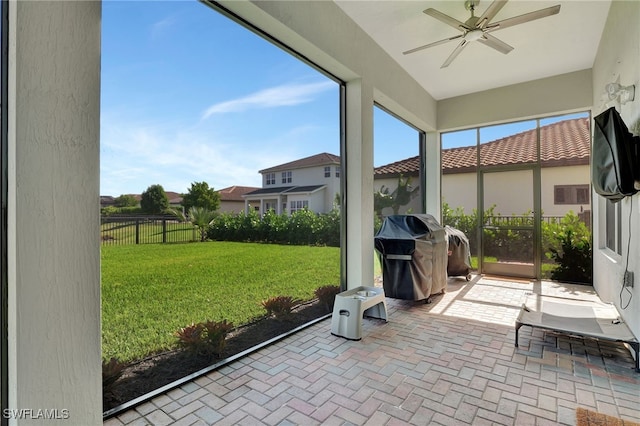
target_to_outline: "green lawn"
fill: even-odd
[[[265,244],[217,242],[186,244],[120,245],[102,246],[102,352],[105,359],[116,357],[123,361],[138,359],[151,353],[172,348],[175,341],[173,334],[179,327],[208,319],[217,320],[225,319],[239,325],[265,313],[259,302],[272,296],[285,295],[303,299],[312,299],[315,288],[329,284],[338,285],[340,270],[339,248],[331,247],[288,246]]]

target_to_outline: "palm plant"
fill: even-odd
[[[213,211],[203,207],[191,207],[189,210],[187,220],[200,230],[200,242],[207,240],[207,234],[208,228],[211,223],[217,214]]]

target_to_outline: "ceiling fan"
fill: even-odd
[[[464,4],[466,9],[470,11],[471,17],[464,22],[460,21],[432,8],[427,9],[422,12],[433,17],[448,25],[460,30],[462,34],[414,48],[402,53],[406,55],[455,40],[462,40],[441,66],[443,68],[448,67],[451,63],[470,42],[477,41],[504,54],[510,53],[513,47],[490,34],[495,31],[559,13],[560,5],[553,6],[492,23],[491,21],[509,0],[494,0],[479,18],[474,13],[480,0],[466,0]]]

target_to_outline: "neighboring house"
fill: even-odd
[[[100,196],[100,207],[102,208],[106,207],[115,206],[115,197],[111,196]]]
[[[541,203],[543,216],[563,216],[570,211],[578,213],[590,210],[590,131],[588,117],[563,121],[540,127],[541,153]],[[452,208],[463,207],[467,214],[477,207],[477,199],[476,146],[456,148],[442,150],[442,199]],[[482,166],[516,165],[535,162],[536,129],[534,129],[482,144]],[[396,188],[399,176],[409,177],[414,187],[419,185],[419,156],[375,168],[374,185],[376,192],[384,185],[391,192]],[[501,198],[497,189],[490,192],[498,194],[496,200],[496,212],[505,215],[525,213],[518,209],[531,204],[519,197],[530,196],[526,192],[515,197],[512,192]],[[516,172],[504,172],[504,182],[508,182],[510,186],[519,186],[518,180],[523,176]],[[419,197],[415,197],[407,206],[400,209],[400,214],[408,211],[419,212],[421,208]],[[382,214],[390,214],[390,209],[385,209]]]
[[[253,209],[262,214],[271,209],[278,214],[285,213],[291,214],[298,210],[306,208],[317,213],[326,213],[333,209],[336,196],[340,189],[340,157],[329,153],[321,153],[315,155],[265,169],[258,172],[262,174],[262,188],[250,192],[244,195],[246,212]]]
[[[242,196],[248,193],[260,189],[255,187],[239,186],[233,186],[221,189],[218,192],[220,196],[220,205],[218,211],[222,212],[239,213],[245,211],[245,200]]]
[[[182,208],[182,201],[183,199],[181,194],[175,192],[169,191],[165,191],[166,194],[169,202],[169,206],[171,207]]]

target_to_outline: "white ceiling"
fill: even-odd
[[[593,64],[611,0],[572,1],[522,0],[510,0],[499,12],[491,22],[498,21],[559,4],[561,8],[559,14],[492,32],[494,36],[514,47],[512,51],[506,55],[477,42],[470,43],[447,68],[440,69],[441,65],[461,40],[452,41],[408,55],[402,55],[404,51],[429,43],[460,34],[457,30],[422,12],[429,7],[434,8],[464,23],[470,16],[470,12],[465,9],[463,0],[432,1],[396,0],[336,0],[337,5],[360,26],[393,58],[408,72],[437,100],[590,68]],[[480,16],[492,1],[481,0],[475,11],[475,16]]]

